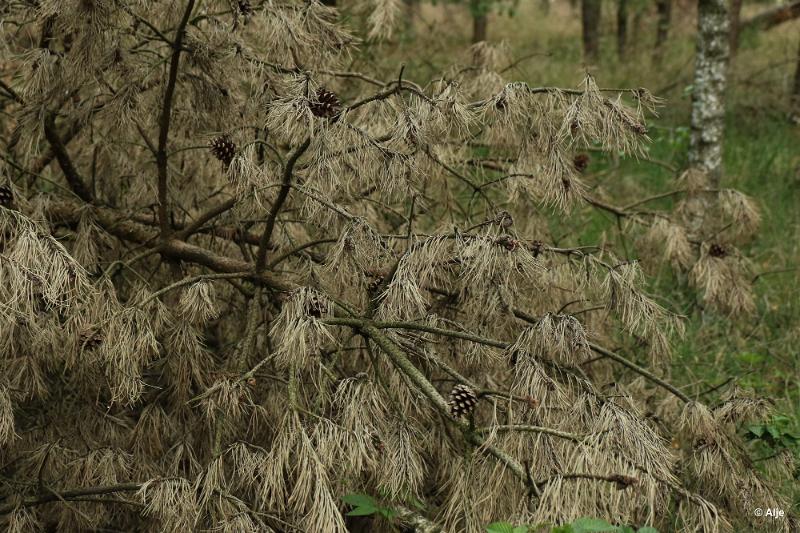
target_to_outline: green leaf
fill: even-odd
[[[601,519],[591,518],[579,518],[572,523],[575,533],[604,532],[615,532],[618,528]]]
[[[375,500],[370,496],[363,494],[354,493],[350,493],[342,497],[342,500],[346,503],[354,507],[365,506],[369,506],[377,508],[377,504]]]
[[[366,516],[374,514],[380,510],[377,507],[369,505],[365,505],[363,506],[359,506],[347,513],[346,512],[346,516]]]
[[[380,514],[388,520],[390,520],[397,516],[398,514],[396,511],[390,508],[383,507],[378,510]]]
[[[762,437],[765,431],[765,427],[762,425],[753,425],[748,427],[749,432],[757,437]]]
[[[487,533],[514,533],[514,527],[510,523],[506,522],[496,522],[487,526]]]
[[[657,529],[653,527],[649,526],[644,526],[640,528],[639,528],[637,532],[638,533],[659,533]]]
[[[529,531],[528,527],[524,525],[523,525],[513,528],[512,532],[515,533],[528,533]]]

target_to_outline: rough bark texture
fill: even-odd
[[[624,59],[627,51],[628,23],[628,0],[618,0],[617,7],[617,45],[618,55],[620,59]]]
[[[656,0],[657,18],[657,26],[654,58],[656,61],[660,61],[663,55],[663,49],[668,37],[671,17],[671,0]]]
[[[601,0],[582,0],[582,28],[584,56],[584,60],[588,62],[596,62],[599,57],[599,30],[601,15]]]
[[[713,184],[718,185],[722,172],[722,151],[725,113],[724,96],[726,85],[726,71],[729,52],[729,20],[726,0],[700,0],[698,6],[698,29],[691,118],[691,140],[689,154],[689,162],[691,166],[708,174]]]

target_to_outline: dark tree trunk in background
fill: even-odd
[[[488,21],[487,16],[484,12],[483,14],[473,14],[473,27],[472,42],[475,43],[485,41],[487,37],[487,29]]]
[[[601,0],[582,0],[582,26],[584,61],[593,63],[598,61],[599,56],[599,32],[601,16]]]
[[[730,0],[730,34],[729,38],[730,44],[730,54],[732,60],[738,50],[739,42],[740,28],[742,0]]]
[[[628,0],[618,0],[617,7],[617,49],[619,58],[624,59],[627,53],[628,31]]]
[[[657,18],[656,38],[655,42],[654,59],[659,62],[663,57],[664,48],[668,37],[671,21],[672,0],[656,0]]]
[[[729,14],[726,0],[698,0],[698,27],[694,79],[692,96],[691,133],[689,156],[690,166],[707,174],[713,187],[719,187],[722,172],[722,152],[725,112],[724,100],[726,85],[726,75],[729,52]]]
[[[488,14],[488,0],[470,0],[469,6],[473,21],[472,43],[484,41],[487,39]]]
[[[798,46],[798,52],[796,70],[795,69],[794,85],[792,94],[792,98],[793,110],[798,116],[800,119],[800,46]]]

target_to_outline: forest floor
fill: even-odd
[[[795,457],[800,459],[800,445],[793,436],[800,436],[800,211],[800,126],[789,119],[789,93],[796,66],[800,20],[766,32],[743,35],[740,49],[731,67],[724,157],[725,173],[722,186],[738,189],[757,200],[763,219],[760,234],[741,249],[751,259],[758,308],[754,317],[734,321],[703,311],[694,292],[665,268],[656,270],[653,282],[671,305],[688,316],[687,332],[671,362],[671,378],[690,394],[700,395],[713,405],[732,382],[775,400],[777,417],[768,423],[764,438],[753,441],[752,456],[758,461],[784,446],[794,448]],[[694,13],[676,4],[670,38],[659,64],[652,60],[656,28],[653,14],[645,11],[638,25],[631,23],[629,49],[625,61],[617,57],[613,4],[605,4],[601,60],[591,70],[602,87],[645,87],[666,101],[659,117],[650,123],[649,157],[681,169],[686,165],[694,43]],[[523,2],[512,16],[492,14],[489,24],[489,41],[507,43],[511,58],[527,57],[507,75],[536,85],[577,86],[583,77],[579,8],[565,1],[551,4],[548,11],[538,2]],[[426,81],[462,57],[469,44],[471,24],[463,5],[424,6],[416,15],[415,36],[406,31],[393,39],[389,57],[379,61],[388,68],[406,62],[405,77]],[[594,155],[589,172],[604,176],[599,184],[612,198],[640,198],[674,189],[675,173],[658,166],[634,160],[618,162],[614,158]],[[585,221],[578,242],[588,244],[619,238],[614,216],[592,210]],[[757,6],[742,13],[744,18],[764,7]],[[670,199],[650,206],[669,208]],[[795,491],[795,513],[800,503],[800,491]]]

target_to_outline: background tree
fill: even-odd
[[[619,59],[624,59],[627,53],[628,37],[628,20],[629,16],[628,11],[628,0],[618,0],[617,5],[616,21],[617,27],[617,50]]]
[[[8,531],[116,529],[126,531],[344,531],[354,526],[344,513],[372,509],[371,531],[403,527],[483,532],[492,520],[512,517],[516,523],[564,523],[594,515],[617,523],[702,531],[758,528],[754,506],[789,507],[776,488],[791,467],[781,459],[760,472],[744,449],[740,426],[769,410],[769,402],[735,386],[718,402],[704,403],[703,391],[671,383],[667,364],[685,319],[644,269],[650,262],[668,267],[694,290],[705,311],[722,320],[751,317],[755,307],[748,262],[736,246],[754,236],[760,217],[748,197],[733,190],[706,187],[703,172],[687,172],[666,196],[682,198],[672,210],[650,197],[613,197],[591,171],[588,151],[635,156],[648,165],[646,119],[661,102],[646,89],[604,89],[589,75],[574,89],[506,80],[512,59],[486,43],[476,44],[442,75],[419,81],[390,59],[378,39],[390,34],[400,3],[380,1],[366,17],[366,56],[336,10],[314,2],[50,2],[5,4],[0,76],[2,181],[0,204],[0,514]],[[595,211],[618,221],[622,247],[597,234],[586,240],[575,231]],[[714,198],[718,228],[694,228],[694,198]],[[792,517],[778,525],[792,531]]]
[[[668,39],[671,21],[672,4],[672,0],[656,0],[657,21],[656,24],[656,35],[654,49],[654,57],[655,61],[660,62],[662,58],[665,45]]]
[[[600,29],[602,10],[602,4],[601,0],[581,0],[581,13],[583,44],[584,60],[593,63],[599,59],[600,49]]]
[[[730,47],[728,6],[724,0],[698,0],[698,30],[697,34],[694,79],[692,90],[691,141],[689,156],[690,165],[698,169],[710,178],[712,186],[719,186],[722,173],[722,150],[724,130],[725,110],[726,73]]]
[[[798,47],[797,63],[795,69],[794,80],[791,99],[792,99],[793,110],[800,116],[800,43]]]
[[[490,6],[490,2],[483,0],[470,0],[469,7],[473,22],[472,37],[471,42],[475,43],[487,40],[488,15]]]

